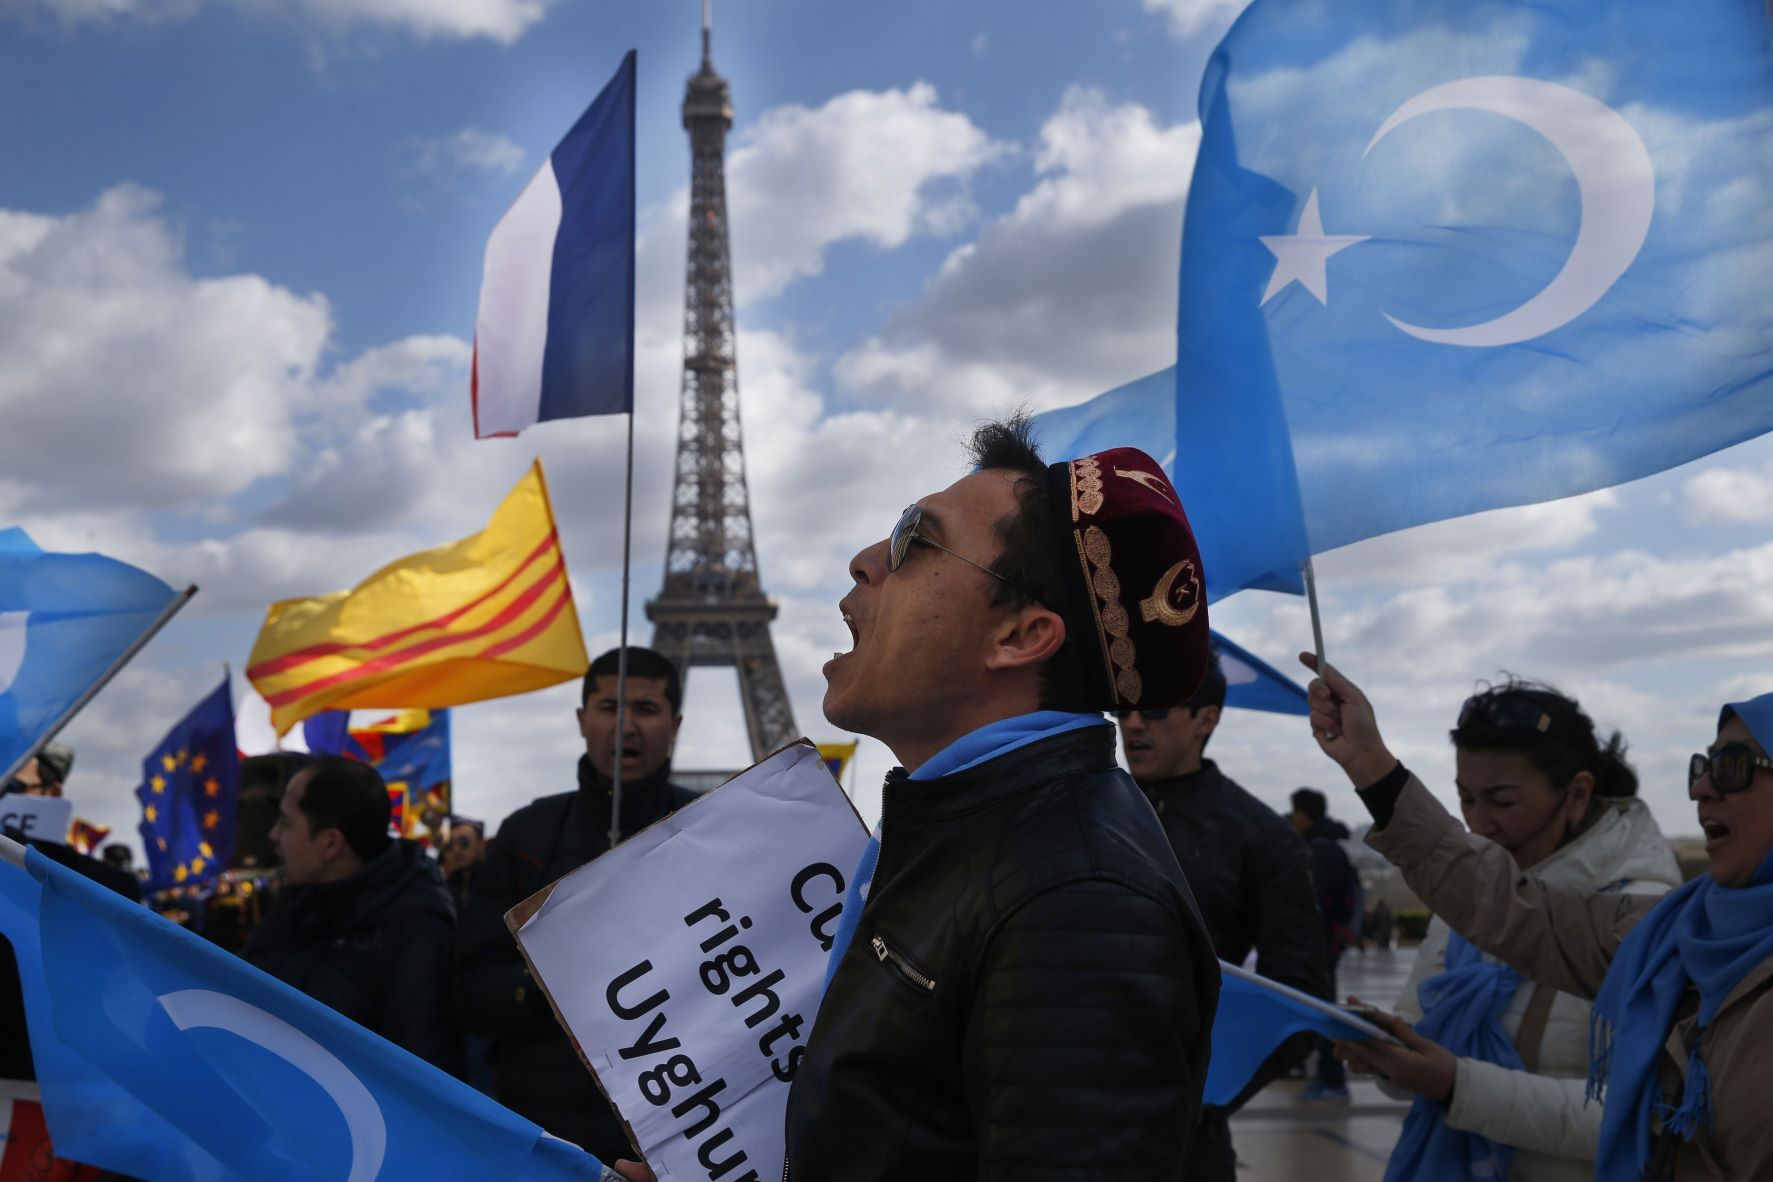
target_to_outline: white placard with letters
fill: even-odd
[[[72,816],[73,802],[68,798],[28,795],[15,792],[0,796],[0,829],[18,832],[31,839],[65,845]]]
[[[783,1120],[788,1089],[811,1031],[844,894],[867,840],[867,830],[813,746],[797,742],[522,903],[506,917],[535,975],[646,1159],[663,1182],[765,1180],[781,1176],[784,1155]]]

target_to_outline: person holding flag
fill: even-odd
[[[1512,1176],[1525,1182],[1555,1182],[1589,1177],[1601,1123],[1602,1106],[1586,1102],[1588,1003],[1485,957],[1437,918],[1419,948],[1396,1008],[1417,1034],[1408,1048],[1375,1042],[1342,1048],[1345,1060],[1382,1078],[1381,1087],[1415,1101],[1386,1175],[1393,1178],[1480,1176],[1480,1163],[1512,1163]],[[1513,679],[1468,698],[1453,729],[1460,808],[1469,829],[1507,850],[1523,874],[1588,890],[1658,897],[1681,883],[1680,868],[1648,808],[1636,795],[1637,781],[1618,733],[1603,742],[1576,701],[1548,687]]]
[[[1411,888],[1462,938],[1535,982],[1594,1001],[1589,1030],[1588,1097],[1604,1100],[1594,1174],[1601,1182],[1665,1182],[1673,1178],[1732,1180],[1773,1176],[1773,1125],[1765,1119],[1765,1096],[1773,1077],[1773,692],[1722,706],[1713,743],[1690,760],[1688,791],[1706,838],[1709,871],[1659,899],[1524,873],[1504,846],[1469,835],[1387,748],[1367,695],[1337,669],[1325,666],[1309,688],[1312,732],[1323,752],[1342,767],[1374,819],[1367,842],[1399,867]],[[1433,1048],[1395,1017],[1387,1025],[1421,1059],[1434,1058]],[[1567,822],[1572,801],[1553,815]]]

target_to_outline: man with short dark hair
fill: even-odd
[[[439,870],[416,843],[390,836],[391,809],[386,785],[371,765],[335,756],[306,762],[288,782],[270,837],[282,860],[284,886],[267,916],[254,930],[242,954],[246,960],[369,1029],[446,1070],[457,1070],[458,1043],[447,1019],[454,916]]]
[[[855,646],[826,664],[825,716],[838,728],[879,737],[903,763],[888,775],[878,836],[853,878],[826,991],[787,1105],[787,1139],[792,1177],[817,1182],[883,1178],[1182,1179],[1204,1079],[1219,978],[1210,943],[1156,816],[1131,779],[1116,767],[1105,709],[1173,707],[1193,692],[1206,658],[1206,611],[1199,557],[1173,487],[1151,458],[1127,448],[1047,466],[1021,417],[974,433],[974,473],[909,507],[889,537],[862,550],[849,563],[854,586],[839,605]]]
[[[502,823],[473,879],[458,945],[458,1006],[467,1030],[493,1039],[496,1099],[550,1132],[609,1162],[632,1152],[618,1117],[606,1102],[533,977],[502,917],[512,906],[609,850],[614,768],[620,758],[623,776],[620,833],[629,836],[693,799],[691,793],[670,783],[670,760],[682,719],[680,674],[669,660],[649,648],[628,648],[625,722],[621,735],[616,726],[620,650],[607,651],[590,664],[583,683],[577,721],[586,751],[579,761],[577,790],[542,797],[516,811]]]
[[[1328,817],[1326,795],[1312,788],[1301,788],[1292,793],[1289,820],[1309,848],[1312,873],[1322,918],[1321,937],[1327,953],[1332,994],[1337,964],[1343,951],[1357,937],[1362,907],[1362,891],[1358,875],[1341,843],[1350,837],[1346,826]],[[1305,1098],[1312,1101],[1345,1102],[1349,1099],[1344,1065],[1334,1055],[1328,1042],[1320,1039],[1315,1079],[1306,1088]]]
[[[1316,996],[1329,998],[1330,982],[1320,934],[1320,919],[1306,845],[1281,816],[1225,775],[1203,752],[1222,720],[1227,684],[1215,653],[1199,689],[1182,708],[1117,711],[1126,766],[1154,806],[1185,874],[1219,958],[1240,966],[1254,951],[1257,973]],[[1257,1073],[1241,1096],[1224,1107],[1204,1108],[1191,1152],[1191,1178],[1203,1182],[1228,1182],[1237,1175],[1229,1118],[1256,1090],[1309,1055],[1315,1040],[1309,1035],[1289,1040]]]

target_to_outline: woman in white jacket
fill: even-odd
[[[1420,948],[1396,1011],[1411,1027],[1405,1048],[1346,1043],[1338,1049],[1354,1065],[1376,1072],[1388,1092],[1418,1096],[1387,1171],[1386,1182],[1473,1177],[1549,1182],[1589,1178],[1600,1130],[1601,1104],[1587,1101],[1589,1003],[1527,979],[1474,950],[1436,918]],[[1590,889],[1661,895],[1680,883],[1680,870],[1659,828],[1641,800],[1618,733],[1603,745],[1576,702],[1545,686],[1513,680],[1468,699],[1454,731],[1458,794],[1468,828],[1508,849],[1522,870],[1535,877]]]

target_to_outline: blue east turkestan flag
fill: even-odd
[[[1226,681],[1226,707],[1302,716],[1310,714],[1307,691],[1270,665],[1216,631],[1210,631],[1211,643]]]
[[[171,922],[30,851],[25,871],[0,860],[0,930],[17,950],[42,1104],[59,1155],[159,1182],[218,1182],[222,1179],[273,1178],[306,1182],[367,1182],[379,1178],[422,1178],[439,1182],[508,1178],[537,1182],[595,1182],[603,1171],[597,1160],[502,1107],[467,1085]]]
[[[1221,988],[1211,1036],[1212,1051],[1202,1102],[1216,1107],[1231,1104],[1242,1094],[1265,1062],[1285,1041],[1300,1033],[1315,1032],[1331,1039],[1358,1041],[1385,1034],[1382,1030],[1340,1011],[1339,1007],[1220,960]]]
[[[17,762],[154,622],[178,597],[172,588],[150,574],[104,555],[45,553],[19,528],[0,529],[0,773]]]
[[[541,420],[629,412],[633,407],[636,54],[630,50],[615,75],[544,162],[488,237],[477,317],[471,387],[475,437],[513,434]]]
[[[174,726],[143,762],[143,781],[135,793],[142,808],[141,835],[151,872],[146,885],[150,890],[205,884],[227,869],[232,859],[240,781],[240,768],[229,683],[227,679]]]
[[[1254,0],[1210,59],[1199,104],[1204,131],[1183,226],[1175,405],[1162,415],[1120,405],[1095,416],[1092,427],[1124,445],[1167,421],[1175,431],[1174,482],[1198,529],[1210,591],[1285,585],[1303,556],[1424,522],[1577,494],[1664,470],[1773,429],[1773,71],[1766,0],[1671,4],[1656,0],[1430,0],[1327,7],[1316,0]],[[1054,454],[1076,450],[1048,431]]]

